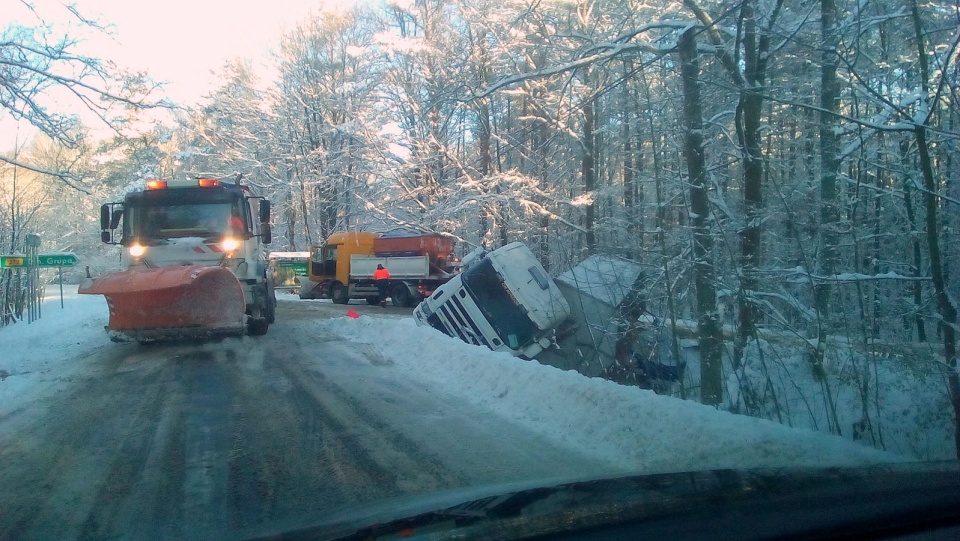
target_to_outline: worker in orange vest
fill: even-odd
[[[377,269],[374,271],[373,276],[378,290],[379,296],[380,306],[385,307],[390,284],[390,273],[382,264],[378,264]]]

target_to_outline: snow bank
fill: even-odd
[[[903,460],[899,457],[812,430],[793,429],[769,421],[726,413],[689,401],[660,396],[649,391],[584,376],[466,344],[431,329],[417,327],[412,319],[362,316],[358,319],[336,318],[315,323],[321,329],[352,343],[364,344],[391,364],[376,363],[378,369],[396,371],[398,376],[419,380],[439,394],[470,403],[492,416],[525,427],[561,445],[610,464],[624,472],[657,472],[792,465],[852,465]],[[89,371],[103,355],[108,309],[102,296],[69,294],[63,310],[56,295],[43,302],[43,318],[35,324],[21,323],[0,329],[0,418],[26,407],[41,396],[70,387],[70,380]]]
[[[427,383],[439,392],[454,395],[500,417],[522,425],[562,445],[611,463],[627,472],[647,473],[725,468],[796,466],[852,465],[904,460],[897,456],[822,433],[787,427],[770,421],[727,413],[693,402],[657,395],[651,391],[625,386],[497,353],[452,339],[432,329],[417,327],[412,319],[392,320],[363,316],[358,319],[340,318],[319,322],[321,328],[347,341],[368,344],[394,363],[383,368],[397,370]]]
[[[42,395],[56,390],[65,384],[69,377],[82,372],[85,367],[78,359],[91,357],[91,353],[105,346],[103,328],[110,316],[106,302],[101,295],[77,295],[76,286],[70,286],[71,291],[64,290],[64,307],[60,309],[60,297],[59,290],[47,295],[40,307],[40,319],[28,324],[26,320],[0,329],[0,418],[29,404]]]
[[[103,296],[77,295],[75,286],[71,286],[69,291],[64,292],[64,308],[60,307],[59,291],[49,294],[41,305],[41,318],[33,323],[23,321],[0,329],[0,418],[35,400],[39,394],[55,389],[63,379],[82,371],[85,367],[78,359],[89,357],[91,352],[103,347],[105,340],[104,328],[109,318],[108,308]]]

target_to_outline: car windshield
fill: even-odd
[[[490,322],[499,338],[510,347],[516,349],[529,343],[538,329],[526,314],[527,308],[511,295],[504,280],[494,269],[490,260],[483,260],[474,267],[463,273],[462,279],[466,290],[480,308],[484,318]]]
[[[790,525],[838,518],[858,502],[914,503],[945,494],[960,500],[953,475],[930,487],[935,472],[960,470],[960,0],[324,0],[163,2],[144,10],[130,0],[7,0],[0,11],[0,539],[240,539],[292,535],[378,537],[377,525],[401,524],[384,537],[509,538],[504,522],[538,539],[547,523],[576,532],[588,515],[614,522],[630,513],[648,513],[651,526],[668,516],[708,538],[725,529],[705,526],[699,518],[738,517],[744,525]],[[883,504],[865,524],[896,516],[941,525],[940,518]],[[758,530],[758,537],[800,538],[800,532]],[[823,505],[812,511],[787,503],[801,500]],[[783,516],[753,520],[760,507]]]
[[[141,206],[132,207],[128,212],[129,231],[134,238],[146,240],[186,237],[208,237],[229,234],[235,230],[242,230],[242,220],[233,212],[229,203],[204,203],[202,204],[188,204]]]

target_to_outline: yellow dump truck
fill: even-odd
[[[391,297],[394,305],[410,307],[432,294],[435,289],[452,278],[459,271],[459,261],[452,256],[455,242],[451,237],[435,233],[424,233],[401,230],[387,233],[359,232],[340,232],[330,235],[324,245],[311,245],[307,277],[299,277],[301,285],[300,294],[301,299],[331,298],[335,303],[344,304],[355,298],[364,299],[371,305],[378,303],[378,292],[373,279],[373,272],[380,263],[389,270],[391,275]]]

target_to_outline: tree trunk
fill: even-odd
[[[480,100],[478,115],[479,131],[479,138],[478,143],[480,156],[479,171],[482,178],[481,184],[486,187],[486,182],[491,170],[491,131],[490,108],[487,98]],[[489,232],[489,218],[492,213],[488,201],[481,202],[479,233],[480,246],[487,247],[486,239]]]
[[[641,327],[640,318],[646,310],[646,291],[644,274],[641,272],[635,280],[626,296],[617,308],[618,330],[619,337],[614,346],[614,357],[616,362],[609,368],[608,373],[615,382],[638,384],[643,383],[637,380],[637,364],[634,360],[635,351],[634,349],[640,336]]]
[[[917,234],[918,230],[913,200],[913,177],[907,173],[904,178],[904,201],[909,230],[908,234],[911,239],[913,258],[911,269],[912,275],[917,278],[921,277],[922,263],[922,250],[920,238]],[[923,303],[923,282],[916,279],[913,283],[913,297],[914,317],[917,333],[917,340],[921,342],[927,342],[926,330],[923,315],[920,310]],[[910,171],[911,169],[908,157],[909,143],[905,140],[900,142],[901,159],[904,171]]]
[[[550,119],[541,107],[545,100],[543,87],[538,83],[534,83],[530,88],[530,97],[524,101],[523,116],[532,118],[528,132],[529,147],[527,153],[533,161],[533,170],[538,180],[538,187],[544,195],[549,192],[550,186],[548,176],[550,160],[547,147],[550,136]],[[536,248],[538,259],[548,272],[551,268],[551,250],[549,240],[549,234],[551,222],[549,215],[542,213],[539,218],[539,226],[536,235]],[[537,70],[541,69],[547,65],[546,55],[544,51],[545,46],[541,45],[532,56],[533,69]],[[549,203],[547,197],[539,196],[536,201],[546,208]]]
[[[714,281],[713,242],[710,225],[710,205],[707,194],[705,161],[703,141],[702,110],[699,86],[699,66],[695,37],[698,29],[689,29],[680,38],[679,46],[684,98],[685,139],[684,150],[690,185],[690,201],[693,231],[693,249],[694,259],[693,276],[696,294],[698,338],[700,361],[701,402],[710,405],[719,405],[723,398],[722,373],[722,344]]]
[[[303,219],[304,232],[306,245],[309,247],[313,242],[313,236],[311,232],[307,200],[307,189],[301,177],[298,181],[299,187],[298,192],[301,215]],[[326,240],[322,236],[318,243],[322,243]]]
[[[763,205],[762,192],[764,161],[760,130],[763,107],[765,73],[769,59],[771,29],[775,23],[782,3],[775,3],[765,30],[759,31],[756,19],[756,0],[744,0],[741,4],[741,21],[743,26],[742,59],[727,48],[726,40],[717,29],[717,23],[700,6],[696,0],[682,0],[704,26],[704,31],[716,49],[716,55],[741,92],[736,112],[736,126],[743,164],[743,190],[744,225],[739,232],[740,244],[740,288],[738,302],[739,322],[734,348],[734,366],[740,365],[746,343],[755,333],[757,310],[752,297],[758,286],[757,272],[761,257],[762,211]]]
[[[739,310],[739,323],[734,362],[739,365],[746,343],[754,335],[758,312],[751,296],[758,286],[757,272],[761,257],[762,215],[762,186],[764,163],[760,132],[763,101],[763,86],[767,48],[763,44],[767,37],[758,44],[754,0],[746,0],[742,9],[744,24],[744,87],[741,92],[738,108],[738,130],[743,150],[742,155],[744,161],[743,184],[744,225],[740,232],[741,252],[740,256],[741,282],[738,306]]]
[[[643,247],[643,220],[641,207],[643,203],[643,194],[637,182],[637,172],[642,169],[642,158],[636,154],[643,148],[638,144],[634,146],[635,131],[633,123],[638,119],[636,108],[637,104],[630,91],[630,85],[625,82],[623,86],[622,126],[623,150],[623,199],[627,224],[627,256],[631,258],[639,258]],[[624,65],[624,80],[629,81],[633,73],[633,62],[628,60]]]
[[[538,124],[534,129],[534,143],[537,150],[537,161],[538,165],[539,187],[545,194],[549,186],[547,181],[548,163],[545,146],[549,137],[547,119],[539,119]],[[547,271],[550,271],[551,255],[549,240],[550,220],[550,216],[542,213],[540,217],[539,230],[538,255],[541,263]],[[546,205],[547,201],[544,199],[541,204]]]
[[[292,251],[297,251],[296,236],[297,213],[293,190],[292,189],[287,192],[287,202],[285,215],[286,221],[287,232],[286,232],[288,248]],[[288,178],[288,186],[291,185],[289,176]]]
[[[946,364],[949,389],[956,422],[955,425],[960,425],[960,377],[958,373],[956,341],[957,310],[947,292],[940,248],[938,220],[938,190],[926,136],[926,119],[922,119],[914,126],[914,133],[925,190],[923,198],[926,212],[926,235],[931,275],[935,293],[936,303],[941,320],[940,328],[942,335],[944,360]],[[929,90],[928,85],[929,75],[920,16],[916,0],[911,1],[913,21],[918,50],[924,101],[928,100]],[[960,458],[960,428],[955,428],[955,446],[958,458]],[[932,112],[932,104],[928,110]]]
[[[837,272],[839,255],[837,230],[839,218],[837,178],[839,170],[838,148],[839,142],[838,128],[839,86],[837,75],[838,58],[836,28],[836,9],[834,0],[821,0],[821,72],[819,137],[821,162],[820,203],[820,218],[821,244],[818,274],[829,277]],[[830,297],[831,287],[830,282],[824,281],[814,285],[814,302],[821,319],[826,318],[829,314]]]
[[[940,327],[942,336],[944,358],[948,371],[948,381],[954,414],[958,424],[960,424],[960,377],[958,373],[956,339],[957,311],[947,293],[938,236],[939,232],[937,215],[938,203],[937,189],[926,139],[926,127],[918,124],[915,128],[915,137],[917,142],[921,168],[924,180],[924,204],[926,211],[926,234],[932,281],[934,286],[937,308],[942,320]],[[955,445],[958,458],[960,458],[960,427],[955,432]]]
[[[585,194],[589,199],[586,205],[584,223],[586,250],[589,255],[595,253],[596,245],[596,240],[594,228],[595,214],[595,203],[593,199],[596,182],[594,159],[594,124],[595,118],[594,99],[591,94],[583,104],[583,112],[582,153],[581,172]],[[589,76],[584,76],[585,84],[589,82]],[[589,92],[589,84],[587,84]]]
[[[627,257],[633,258],[637,256],[633,246],[639,246],[638,239],[633,238],[633,226],[635,222],[634,216],[636,209],[634,171],[634,158],[632,144],[631,116],[629,112],[629,87],[627,83],[629,71],[626,62],[624,68],[624,83],[621,89],[621,109],[623,116],[621,123],[621,137],[623,146],[622,197],[623,205],[627,223],[627,233],[624,243],[627,247],[626,251]]]

